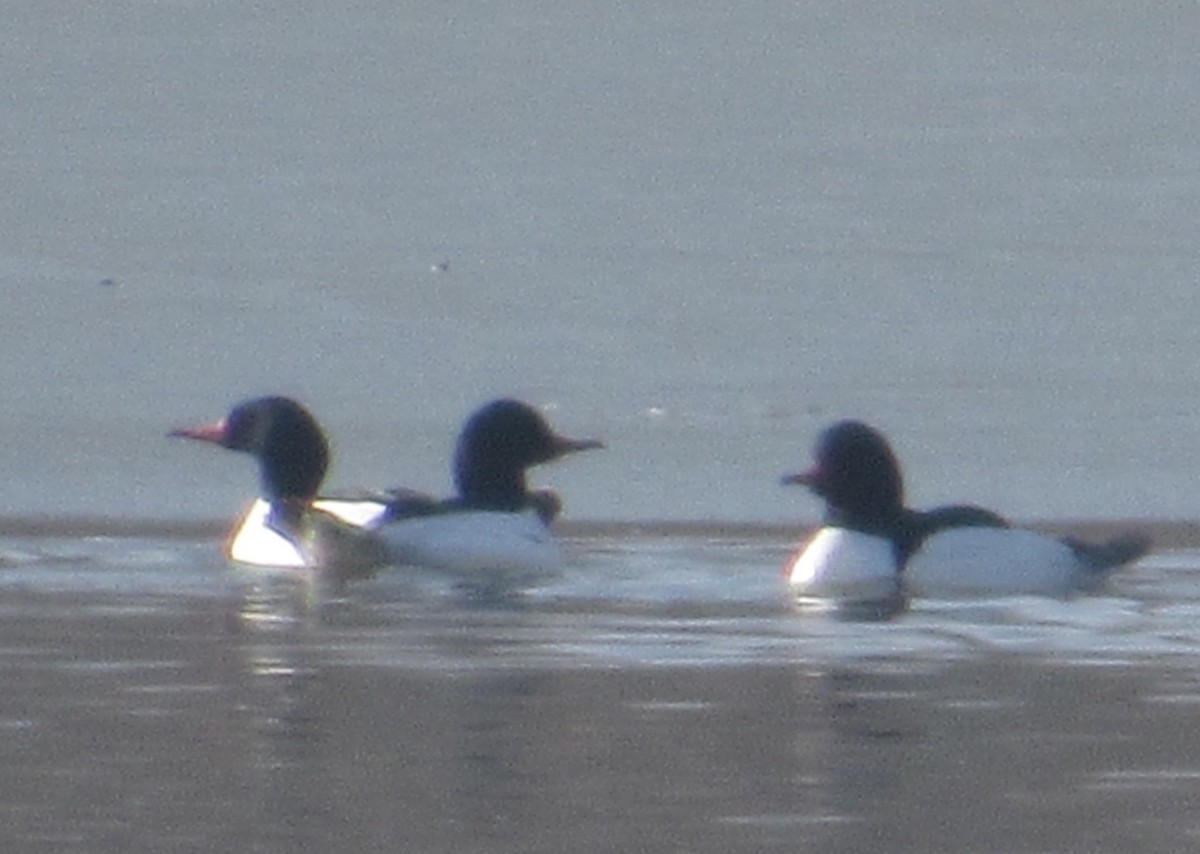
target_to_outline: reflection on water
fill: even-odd
[[[208,544],[110,539],[15,541],[2,544],[0,661],[6,692],[0,712],[0,837],[8,849],[28,851],[235,850],[605,851],[646,849],[695,851],[1178,850],[1197,830],[1190,808],[1200,790],[1200,749],[1192,736],[1200,676],[1197,668],[1200,555],[1179,552],[1152,559],[1118,581],[1108,595],[1065,602],[1030,598],[916,603],[890,620],[858,622],[796,608],[779,586],[777,548],[755,541],[679,538],[578,542],[572,569],[541,586],[488,600],[441,577],[404,573],[334,590],[294,576],[249,575],[224,568]]]

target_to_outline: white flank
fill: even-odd
[[[991,528],[955,528],[933,535],[910,560],[904,574],[904,588],[910,595],[929,597],[980,595],[1041,595],[1064,596],[1083,585],[1086,571],[1070,548],[1062,542],[1027,530]]]
[[[380,521],[387,507],[379,502],[318,498],[313,507],[368,532],[385,545],[391,564],[424,567],[466,574],[493,573],[522,576],[557,572],[562,566],[562,555],[557,541],[535,513],[511,513],[476,511],[445,513],[397,521]],[[308,555],[299,545],[267,525],[271,505],[257,498],[240,517],[225,549],[232,562],[251,567],[294,569],[310,567],[315,560],[336,564],[338,555]]]
[[[312,503],[314,508],[330,514],[355,527],[365,528],[377,523],[387,509],[387,504],[378,501],[342,499],[318,498]]]
[[[468,511],[440,514],[390,522],[380,525],[375,531],[385,543],[395,563],[466,573],[486,573],[541,574],[557,572],[562,566],[562,555],[556,540],[536,514],[481,511]]]
[[[887,539],[841,528],[825,527],[820,530],[790,558],[786,570],[788,582],[796,592],[807,596],[860,599],[882,599],[894,595],[899,581],[891,542]]]

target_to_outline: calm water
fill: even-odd
[[[781,545],[767,537],[646,536],[574,539],[570,568],[540,587],[482,598],[439,576],[392,572],[334,594],[294,577],[242,573],[223,566],[213,542],[132,538],[9,538],[0,545],[0,667],[7,690],[0,708],[0,839],[10,850],[39,851],[493,851],[1042,851],[1182,850],[1195,840],[1200,757],[1193,734],[1200,689],[1200,551],[1170,551],[1117,578],[1106,595],[1066,602],[1036,599],[925,603],[889,622],[858,623],[793,606],[778,585]]]
[[[1,529],[0,837],[23,851],[762,851],[1178,851],[1195,843],[1199,535],[1189,528],[1099,598],[922,603],[889,623],[860,623],[795,609],[778,588],[780,559],[816,502],[778,487],[826,422],[848,414],[872,420],[895,438],[915,504],[973,500],[1020,519],[1194,519],[1197,500],[1200,176],[1196,3],[672,3],[264,4],[130,1],[8,4],[0,47],[6,122],[0,154],[0,280],[5,322],[0,341]],[[608,448],[538,474],[565,494],[569,519],[644,524],[648,533],[583,533],[564,576],[521,594],[484,600],[437,578],[390,575],[336,594],[292,580],[243,577],[220,564],[214,520],[230,519],[254,486],[249,460],[164,439],[167,428],[223,414],[236,399],[274,391],[299,396],[321,416],[337,446],[331,486],[446,488],[449,451],[462,417],[490,396],[520,395],[544,407],[565,432],[606,439]],[[727,522],[797,526],[724,534]],[[702,520],[714,527],[679,533],[661,520]]]
[[[814,519],[816,507],[777,488],[777,475],[798,465],[823,423],[848,414],[872,419],[896,438],[917,501],[978,500],[1020,518],[1193,517],[1200,361],[1194,358],[1200,195],[1195,4],[893,3],[865,10],[834,3],[477,3],[453,8],[407,2],[313,3],[300,12],[268,4],[136,2],[23,4],[8,10],[0,68],[7,83],[0,266],[6,322],[0,341],[5,490],[0,512],[184,518],[230,515],[251,485],[245,463],[163,441],[168,426],[223,413],[236,399],[273,390],[302,396],[325,421],[339,446],[334,485],[446,489],[449,448],[463,416],[486,398],[512,393],[549,407],[562,428],[607,438],[611,452],[547,472],[579,519]]]

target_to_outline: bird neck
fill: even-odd
[[[524,470],[509,467],[483,466],[460,472],[456,479],[461,501],[465,506],[478,509],[509,511],[515,512],[523,509],[529,504],[529,499]]]
[[[880,536],[892,537],[905,525],[906,515],[903,507],[890,504],[858,504],[852,508],[848,508],[830,503],[827,508],[825,524],[836,527],[840,527]]]
[[[259,456],[262,486],[264,497],[273,502],[281,500],[308,502],[315,498],[328,466],[329,454],[327,446],[321,436],[296,433],[278,441]]]

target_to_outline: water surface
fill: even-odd
[[[976,501],[1018,518],[1193,517],[1200,361],[1193,359],[1200,181],[1197,176],[1195,4],[976,3],[899,2],[866,9],[825,2],[646,4],[506,2],[447,9],[410,2],[312,3],[302,12],[237,2],[135,3],[23,4],[9,11],[0,66],[7,84],[0,280],[7,324],[0,342],[0,433],[7,438],[0,512],[181,518],[231,516],[253,482],[244,462],[162,440],[168,427],[223,414],[236,399],[277,391],[305,399],[336,441],[335,487],[447,489],[449,448],[465,415],[488,398],[511,393],[548,407],[563,430],[607,439],[609,451],[538,474],[561,488],[576,519],[768,521],[816,517],[816,506],[776,487],[778,475],[801,465],[818,430],[834,417],[863,416],[895,437],[917,504]]]
[[[1200,756],[1189,746],[1200,689],[1200,550],[1170,550],[1119,576],[1103,595],[1065,601],[1030,598],[919,603],[889,622],[855,622],[791,603],[778,575],[786,544],[771,536],[650,534],[620,538],[599,534],[572,539],[570,568],[536,587],[479,594],[437,574],[395,570],[336,591],[298,577],[229,569],[211,539],[9,537],[0,544],[0,665],[8,691],[0,709],[0,838],[15,851],[244,850],[607,851],[649,846],[655,850],[1120,851],[1147,845],[1176,851],[1193,839]]]
[[[1184,850],[1195,846],[1198,581],[1197,495],[1199,198],[1195,3],[754,3],[411,3],[73,2],[10,4],[0,38],[6,124],[0,154],[1,433],[0,564],[0,841],[19,851],[908,851]],[[394,573],[344,589],[232,572],[218,558],[220,533],[255,487],[249,459],[164,439],[169,427],[222,415],[237,399],[291,393],[312,406],[335,441],[331,487],[449,489],[449,453],[461,419],[487,398],[514,394],[538,404],[565,433],[603,438],[609,449],[536,474],[564,493],[574,553],[567,572],[533,589],[484,596],[437,577]],[[1159,552],[1090,599],[921,602],[891,621],[858,623],[788,602],[778,573],[787,546],[820,511],[813,499],[778,487],[828,421],[850,415],[872,420],[896,440],[914,505],[975,501],[1017,519],[1157,522]]]

